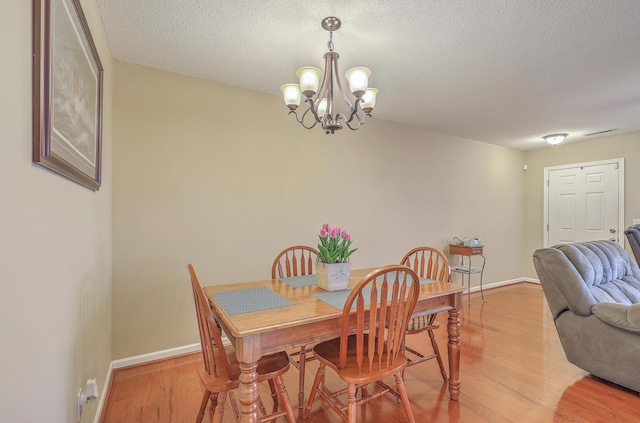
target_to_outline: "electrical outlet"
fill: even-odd
[[[93,401],[99,396],[96,379],[92,378],[87,380],[85,387],[86,395],[81,387],[79,391],[77,397],[78,413],[78,423],[80,423],[83,410],[84,406],[89,402]]]
[[[635,225],[640,224],[640,219],[633,219],[633,223],[631,224]]]
[[[83,408],[86,403],[86,397],[83,393],[83,391],[81,387],[78,393],[77,402],[78,410],[77,419],[78,423],[80,423],[82,414]]]

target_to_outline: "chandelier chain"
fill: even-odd
[[[334,49],[334,45],[332,41],[333,31],[328,31],[330,32],[329,36],[329,40],[327,44],[329,51],[333,51]]]

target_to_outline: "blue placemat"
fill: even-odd
[[[314,297],[320,300],[341,310],[344,309],[345,302],[351,291],[350,289],[346,290],[329,291],[316,294],[313,294]]]
[[[419,281],[420,285],[435,283],[437,281],[429,279],[420,277],[419,276]],[[395,278],[395,272],[389,272],[388,275],[387,280],[394,280]],[[376,280],[378,281],[382,281],[383,280],[383,276],[379,276]]]
[[[295,288],[308,287],[313,286],[317,286],[317,277],[314,273],[309,275],[295,276],[291,277],[279,278],[279,280]]]
[[[419,279],[420,283],[420,285],[435,283],[437,281],[433,280],[420,277]]]
[[[339,309],[344,309],[345,302],[351,292],[351,289],[346,290],[329,291],[317,294],[313,294],[314,297],[335,307]],[[365,307],[370,305],[371,286],[368,286],[362,289],[362,293],[364,294],[364,303]],[[392,294],[390,291],[388,294],[388,299],[390,300]],[[355,302],[352,306],[352,309],[356,307]],[[378,291],[378,296],[380,295],[380,291]]]
[[[293,303],[265,287],[259,287],[240,290],[217,292],[212,294],[229,315],[240,314],[293,305]]]
[[[313,294],[314,297],[335,307],[339,309],[344,309],[345,302],[351,291],[351,289],[343,290],[331,291],[315,294]],[[362,290],[365,295],[365,306],[369,306],[369,302],[371,287],[366,287]],[[423,278],[419,278],[421,285],[426,284],[430,284],[436,282],[436,281],[429,279]],[[390,300],[391,293],[389,293],[389,298]],[[353,308],[356,306],[355,304],[351,307]]]

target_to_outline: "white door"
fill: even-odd
[[[625,238],[622,234],[624,218],[624,179],[623,158],[606,162],[597,162],[545,168],[546,201],[545,214],[545,246],[551,246],[561,243],[609,239],[623,244]]]

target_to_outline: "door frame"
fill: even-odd
[[[618,242],[624,249],[625,236],[621,233],[624,229],[625,201],[624,197],[625,191],[625,175],[624,158],[606,160],[546,167],[544,169],[544,179],[543,183],[544,189],[543,213],[544,213],[543,231],[544,247],[549,248],[549,233],[548,229],[549,221],[549,203],[548,198],[549,192],[549,172],[552,171],[580,167],[613,164],[617,164],[619,172],[618,185]]]

